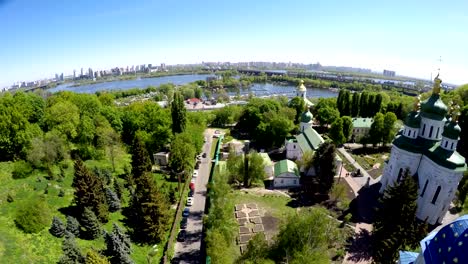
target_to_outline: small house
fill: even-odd
[[[154,162],[157,165],[162,166],[166,166],[168,165],[169,157],[170,152],[161,152],[153,154]]]
[[[286,155],[287,159],[296,160],[301,160],[304,153],[308,151],[315,152],[324,141],[324,139],[319,135],[317,131],[310,127],[305,127],[303,132],[300,133],[300,134],[290,138],[287,138],[285,143],[286,147]]]
[[[274,164],[274,175],[273,188],[287,188],[296,187],[300,186],[300,176],[298,167],[296,163],[290,160],[282,160]]]
[[[351,141],[356,142],[360,142],[360,140],[364,137],[368,135],[371,126],[373,122],[373,118],[361,118],[357,117],[352,119],[353,126],[352,137]]]

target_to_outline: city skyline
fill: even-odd
[[[441,78],[446,82],[457,84],[468,83],[468,51],[463,47],[468,40],[468,34],[464,34],[464,26],[468,24],[468,16],[462,12],[468,9],[466,1],[455,1],[449,6],[433,1],[417,1],[409,3],[401,1],[377,4],[371,1],[312,3],[304,1],[291,1],[286,5],[272,4],[266,1],[258,1],[253,4],[246,1],[239,1],[222,5],[213,1],[208,1],[193,3],[182,1],[174,3],[144,1],[137,4],[123,1],[101,1],[97,3],[89,1],[59,5],[49,0],[38,3],[25,1],[0,1],[0,16],[5,18],[9,26],[0,28],[0,34],[8,40],[0,43],[0,57],[4,59],[1,68],[0,88],[16,81],[28,81],[47,78],[63,73],[70,75],[76,70],[92,68],[96,70],[150,63],[157,64],[193,64],[205,61],[227,61],[234,62],[257,61],[288,62],[309,64],[319,62],[323,65],[346,66],[372,69],[376,71],[390,70],[402,75],[427,79],[441,67]],[[442,64],[438,61],[442,55]]]

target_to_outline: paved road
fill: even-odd
[[[185,242],[176,242],[175,247],[175,254],[172,263],[201,263],[201,255],[200,251],[203,225],[203,217],[205,206],[205,202],[207,191],[206,186],[208,182],[209,178],[211,158],[210,155],[214,130],[210,129],[207,129],[204,134],[207,140],[203,147],[203,152],[207,153],[207,157],[202,159],[198,172],[198,176],[195,183],[194,204],[190,207],[190,215],[188,219],[187,230],[187,237]]]

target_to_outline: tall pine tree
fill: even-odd
[[[132,148],[132,161],[131,163],[132,167],[132,171],[133,181],[137,181],[145,172],[150,172],[152,168],[152,166],[150,158],[148,152],[143,143],[140,137],[135,137]]]
[[[341,116],[347,116],[351,115],[351,98],[351,94],[349,90],[345,90],[345,92],[343,98],[343,112],[339,112],[341,113]]]
[[[361,94],[360,99],[360,107],[359,105],[360,112],[360,116],[363,117],[369,117],[368,113],[369,101],[369,93],[365,91]]]
[[[318,177],[320,189],[321,193],[326,194],[330,191],[333,186],[335,173],[335,151],[336,149],[334,144],[328,141],[321,144],[315,155],[314,162],[314,166]]]
[[[380,205],[377,210],[376,217],[374,222],[373,241],[374,248],[373,253],[375,263],[395,263],[398,256],[398,251],[406,247],[415,248],[418,244],[419,240],[427,234],[427,225],[417,221],[416,216],[418,192],[418,188],[415,180],[410,174],[407,169],[402,178],[400,183],[395,183],[395,185],[387,188],[379,201]]]
[[[351,113],[351,117],[358,117],[360,113],[359,110],[360,112],[360,93],[355,92],[352,97],[352,104]]]
[[[102,223],[107,222],[109,213],[108,208],[106,201],[104,186],[102,180],[86,168],[82,161],[77,159],[74,166],[75,170],[74,177],[72,185],[75,189],[74,200],[77,206],[81,213],[83,213],[85,207],[89,207],[95,214]]]
[[[172,127],[172,130],[173,134],[180,133],[184,132],[186,127],[186,109],[183,96],[180,92],[176,92],[175,91],[173,100],[171,104]]]
[[[64,241],[63,242],[62,246],[63,254],[59,261],[57,262],[60,264],[80,264],[84,263],[85,259],[80,249],[76,243],[74,235],[68,232],[66,232]]]
[[[56,237],[58,237],[60,238],[64,236],[66,228],[65,224],[57,217],[55,216],[54,215],[51,227],[49,230],[50,233]]]
[[[82,214],[81,219],[82,226],[84,230],[83,234],[84,234],[85,238],[93,240],[101,236],[101,229],[100,224],[96,216],[92,210],[88,207],[85,207],[85,208]]]
[[[119,264],[121,263],[128,264],[132,264],[133,262],[130,257],[131,249],[131,245],[129,237],[125,234],[123,230],[121,230],[119,226],[114,223],[112,233],[106,233],[105,237],[106,247],[105,255],[111,260],[111,263]]]

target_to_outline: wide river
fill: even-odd
[[[176,85],[181,85],[200,80],[206,80],[206,78],[213,75],[197,75],[180,75],[138,79],[132,80],[126,80],[106,82],[73,87],[73,83],[63,84],[49,90],[50,92],[65,91],[71,91],[79,93],[94,93],[98,91],[119,90],[125,90],[133,88],[139,88],[143,89],[149,86],[158,86],[167,83],[172,83]],[[290,86],[278,85],[266,83],[267,84],[254,84],[249,88],[240,90],[240,95],[245,95],[252,93],[256,96],[262,96],[283,95],[289,97],[294,97],[296,88],[295,86]],[[322,97],[326,98],[331,97],[337,97],[337,93],[326,89],[307,89],[307,97]],[[233,91],[228,93],[230,95],[235,95],[238,93]]]

